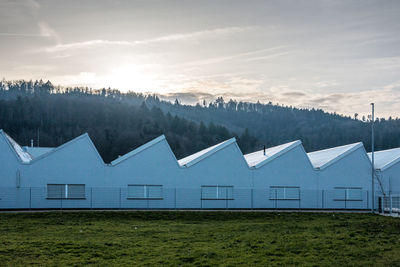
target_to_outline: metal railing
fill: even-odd
[[[383,214],[389,214],[395,216],[400,216],[400,194],[390,194],[386,196],[380,196],[379,199],[379,212]]]

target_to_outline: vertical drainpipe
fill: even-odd
[[[372,174],[371,173],[372,185],[372,199],[371,212],[374,212],[375,197],[374,186],[374,164],[374,103],[371,103],[372,108],[371,123],[371,152],[372,166],[371,170]]]
[[[251,180],[252,184],[252,188],[254,189],[254,167],[251,168],[252,182]]]
[[[319,185],[320,175],[320,170],[318,169],[316,169],[317,179],[317,195],[319,195],[320,189]],[[317,208],[319,207],[320,203],[319,204],[320,199],[318,196],[317,201]],[[322,203],[323,199],[322,199],[321,200],[321,208],[323,208]],[[321,197],[323,198],[324,197],[322,193],[322,190],[321,192]]]
[[[250,171],[251,170],[252,181],[251,192],[251,207],[253,210],[254,206],[254,173],[255,167],[251,167]]]

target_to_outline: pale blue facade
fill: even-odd
[[[9,143],[5,134],[1,129],[0,132],[0,164],[1,164],[0,168],[1,186],[4,187],[17,187],[17,177],[18,173],[21,169],[21,162],[19,158],[15,153],[10,143]]]
[[[198,207],[203,208],[247,208],[251,207],[250,198],[250,194],[244,195],[243,191],[247,193],[251,187],[251,174],[248,166],[235,140],[232,139],[225,142],[214,150],[191,161],[184,166],[184,187],[188,188],[201,189],[192,194],[192,201],[200,202]],[[215,190],[224,190],[223,195],[229,189],[228,197],[209,196],[206,191]],[[235,166],[231,168],[228,166]]]
[[[380,151],[375,152],[375,161],[374,161],[376,172],[377,181],[382,189],[382,194],[386,196],[391,195],[400,195],[400,148],[391,149]],[[368,154],[370,159],[372,158],[371,153]]]
[[[298,142],[290,147],[282,153],[276,154],[276,157],[266,162],[261,162],[260,166],[254,167],[252,169],[254,187],[256,190],[255,198],[256,208],[262,208],[266,207],[271,208],[306,208],[310,209],[315,208],[322,208],[319,204],[319,193],[316,189],[317,181],[315,172],[302,145]],[[286,189],[291,188],[298,190],[299,194],[293,197],[278,197],[278,188]]]
[[[387,212],[391,214],[392,212],[400,213],[400,148],[386,149],[388,150],[377,151],[374,154],[374,161],[372,158],[372,154],[368,153],[369,158],[374,162],[376,180],[379,185],[380,192],[380,196],[378,198],[378,206],[380,212]]]
[[[54,149],[20,148],[5,132],[0,130],[0,209],[52,209],[65,208],[100,209],[104,208],[141,209],[370,209],[372,201],[371,194],[371,163],[362,145],[353,146],[349,149],[338,150],[338,155],[326,154],[332,158],[311,156],[306,153],[300,141],[290,143],[245,155],[240,150],[234,138],[211,147],[178,161],[164,136],[160,136],[127,154],[116,159],[109,164],[105,164],[88,135],[84,134]],[[388,169],[386,175],[393,177],[400,173],[400,163]],[[398,179],[391,179],[391,188],[399,188]],[[315,162],[322,159],[326,161],[324,166],[314,166]],[[317,155],[324,155],[324,151]],[[378,192],[380,183],[376,187]]]
[[[372,182],[372,166],[370,161],[363,146],[358,146],[344,154],[326,166],[316,169],[318,185],[318,190],[323,190],[324,194],[323,199],[324,203],[324,207],[334,209],[367,209],[371,207],[372,203],[372,196],[371,192]],[[350,189],[358,195],[353,198],[346,196]],[[376,191],[380,190],[379,189],[376,184]]]
[[[397,163],[384,170],[377,170],[377,175],[383,185],[385,195],[394,194],[400,195],[400,163]]]

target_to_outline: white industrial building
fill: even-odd
[[[116,159],[109,164],[105,164],[88,135],[84,134],[56,148],[22,147],[0,129],[0,209],[28,209],[71,208],[180,209],[363,209],[372,209],[372,165],[362,143],[353,144],[312,152],[307,154],[299,140],[243,155],[234,138],[225,141],[184,158],[177,160],[165,137],[161,136]],[[375,157],[376,180],[375,187],[375,196],[400,190],[400,148],[376,152]]]

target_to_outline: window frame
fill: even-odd
[[[233,191],[234,193],[234,186],[232,185],[227,186],[225,185],[202,185],[201,188],[201,200],[234,200]],[[203,197],[203,188],[216,188],[216,197],[214,198],[206,197],[208,198]],[[223,188],[227,189],[230,188],[232,192],[231,195],[231,197],[230,198],[228,193],[227,193],[225,198],[223,198],[219,197],[219,188]],[[227,190],[226,192],[228,192]]]
[[[126,199],[131,200],[162,200],[164,199],[163,195],[164,197],[163,185],[157,184],[128,184],[127,186],[128,192],[127,190],[127,195]],[[145,187],[143,189],[144,196],[142,197],[130,197],[129,194],[129,186],[141,186]],[[161,196],[159,197],[150,197],[148,196],[149,190],[148,192],[148,187],[160,187],[161,191]]]
[[[51,200],[64,200],[62,199],[69,200],[85,200],[86,198],[86,184],[57,184],[51,183],[53,184],[47,184],[47,195],[46,199]],[[64,186],[64,196],[62,197],[49,197],[49,185],[52,186]],[[76,185],[83,186],[84,188],[84,197],[71,197],[68,192],[69,192],[69,186],[78,186]]]
[[[270,194],[269,195],[269,199],[272,200],[294,200],[298,201],[301,200],[301,191],[300,186],[270,186],[269,189]],[[297,189],[298,191],[298,198],[288,198],[286,195],[286,189],[288,188],[293,189]],[[272,196],[271,194],[271,190],[274,189],[281,189],[285,190],[283,192],[284,196],[282,197]]]
[[[334,201],[364,201],[363,198],[362,191],[363,193],[363,188],[361,187],[334,187],[334,190],[345,190],[345,197],[344,199],[336,198],[336,196],[335,195]],[[359,199],[353,199],[349,198],[349,190],[350,190],[353,189],[361,190],[360,191],[361,194]]]

